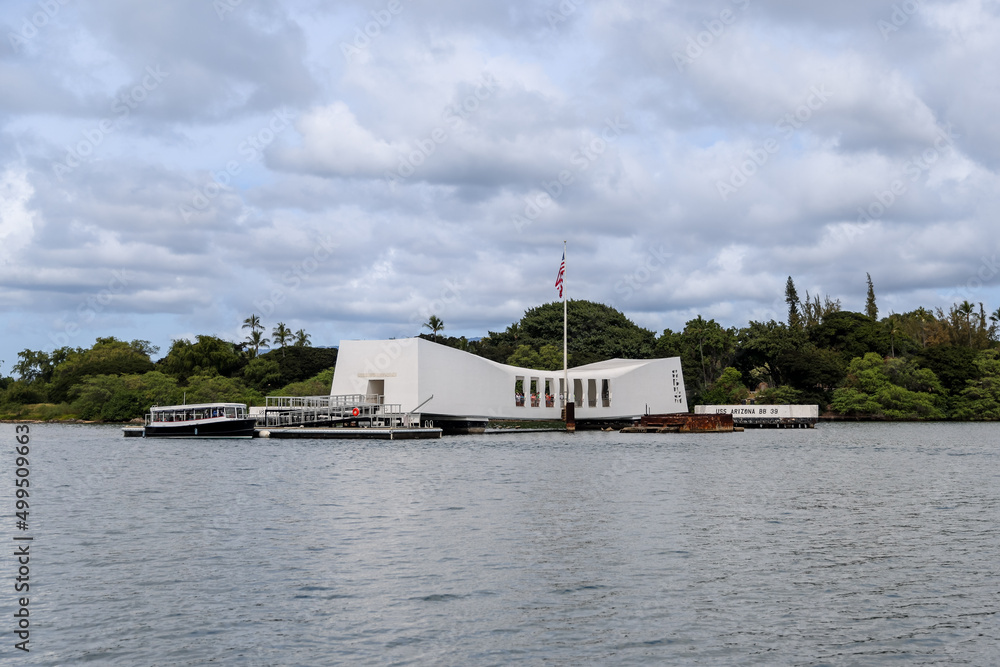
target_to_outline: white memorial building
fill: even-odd
[[[510,366],[420,338],[386,340],[341,341],[330,395],[365,395],[370,402],[400,405],[404,412],[414,412],[423,421],[481,424],[491,419],[557,420],[561,418],[565,393],[563,371],[537,370]],[[642,360],[614,359],[568,369],[569,399],[575,403],[575,414],[577,422],[633,419],[645,414],[688,412],[679,357]]]

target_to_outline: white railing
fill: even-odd
[[[262,426],[275,427],[288,426],[331,425],[355,423],[372,427],[396,427],[407,424],[411,421],[398,404],[384,404],[384,396],[371,394],[294,397],[269,396],[266,400]]]

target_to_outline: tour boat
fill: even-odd
[[[238,403],[210,403],[167,406],[153,406],[146,416],[142,437],[217,438],[253,438],[256,419],[249,416],[246,405]]]

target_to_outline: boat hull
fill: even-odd
[[[252,418],[247,419],[228,419],[220,421],[194,422],[176,424],[148,425],[143,428],[143,437],[172,438],[254,438],[256,420]]]

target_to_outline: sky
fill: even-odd
[[[730,327],[785,317],[784,286],[791,275],[800,296],[820,294],[862,311],[870,272],[881,315],[972,300],[992,312],[1000,306],[997,229],[1000,157],[1000,2],[984,0],[842,0],[836,3],[783,0],[516,0],[500,4],[447,0],[177,0],[169,3],[128,0],[5,0],[0,7],[0,371],[9,375],[19,351],[91,346],[97,336],[149,340],[165,354],[173,340],[207,334],[242,341],[244,319],[256,313],[269,334],[278,323],[308,332],[313,345],[338,345],[341,339],[413,337],[432,314],[444,321],[446,335],[474,337],[505,329],[528,309],[559,299],[554,284],[566,241],[566,295],[610,305],[657,334],[700,315]]]

